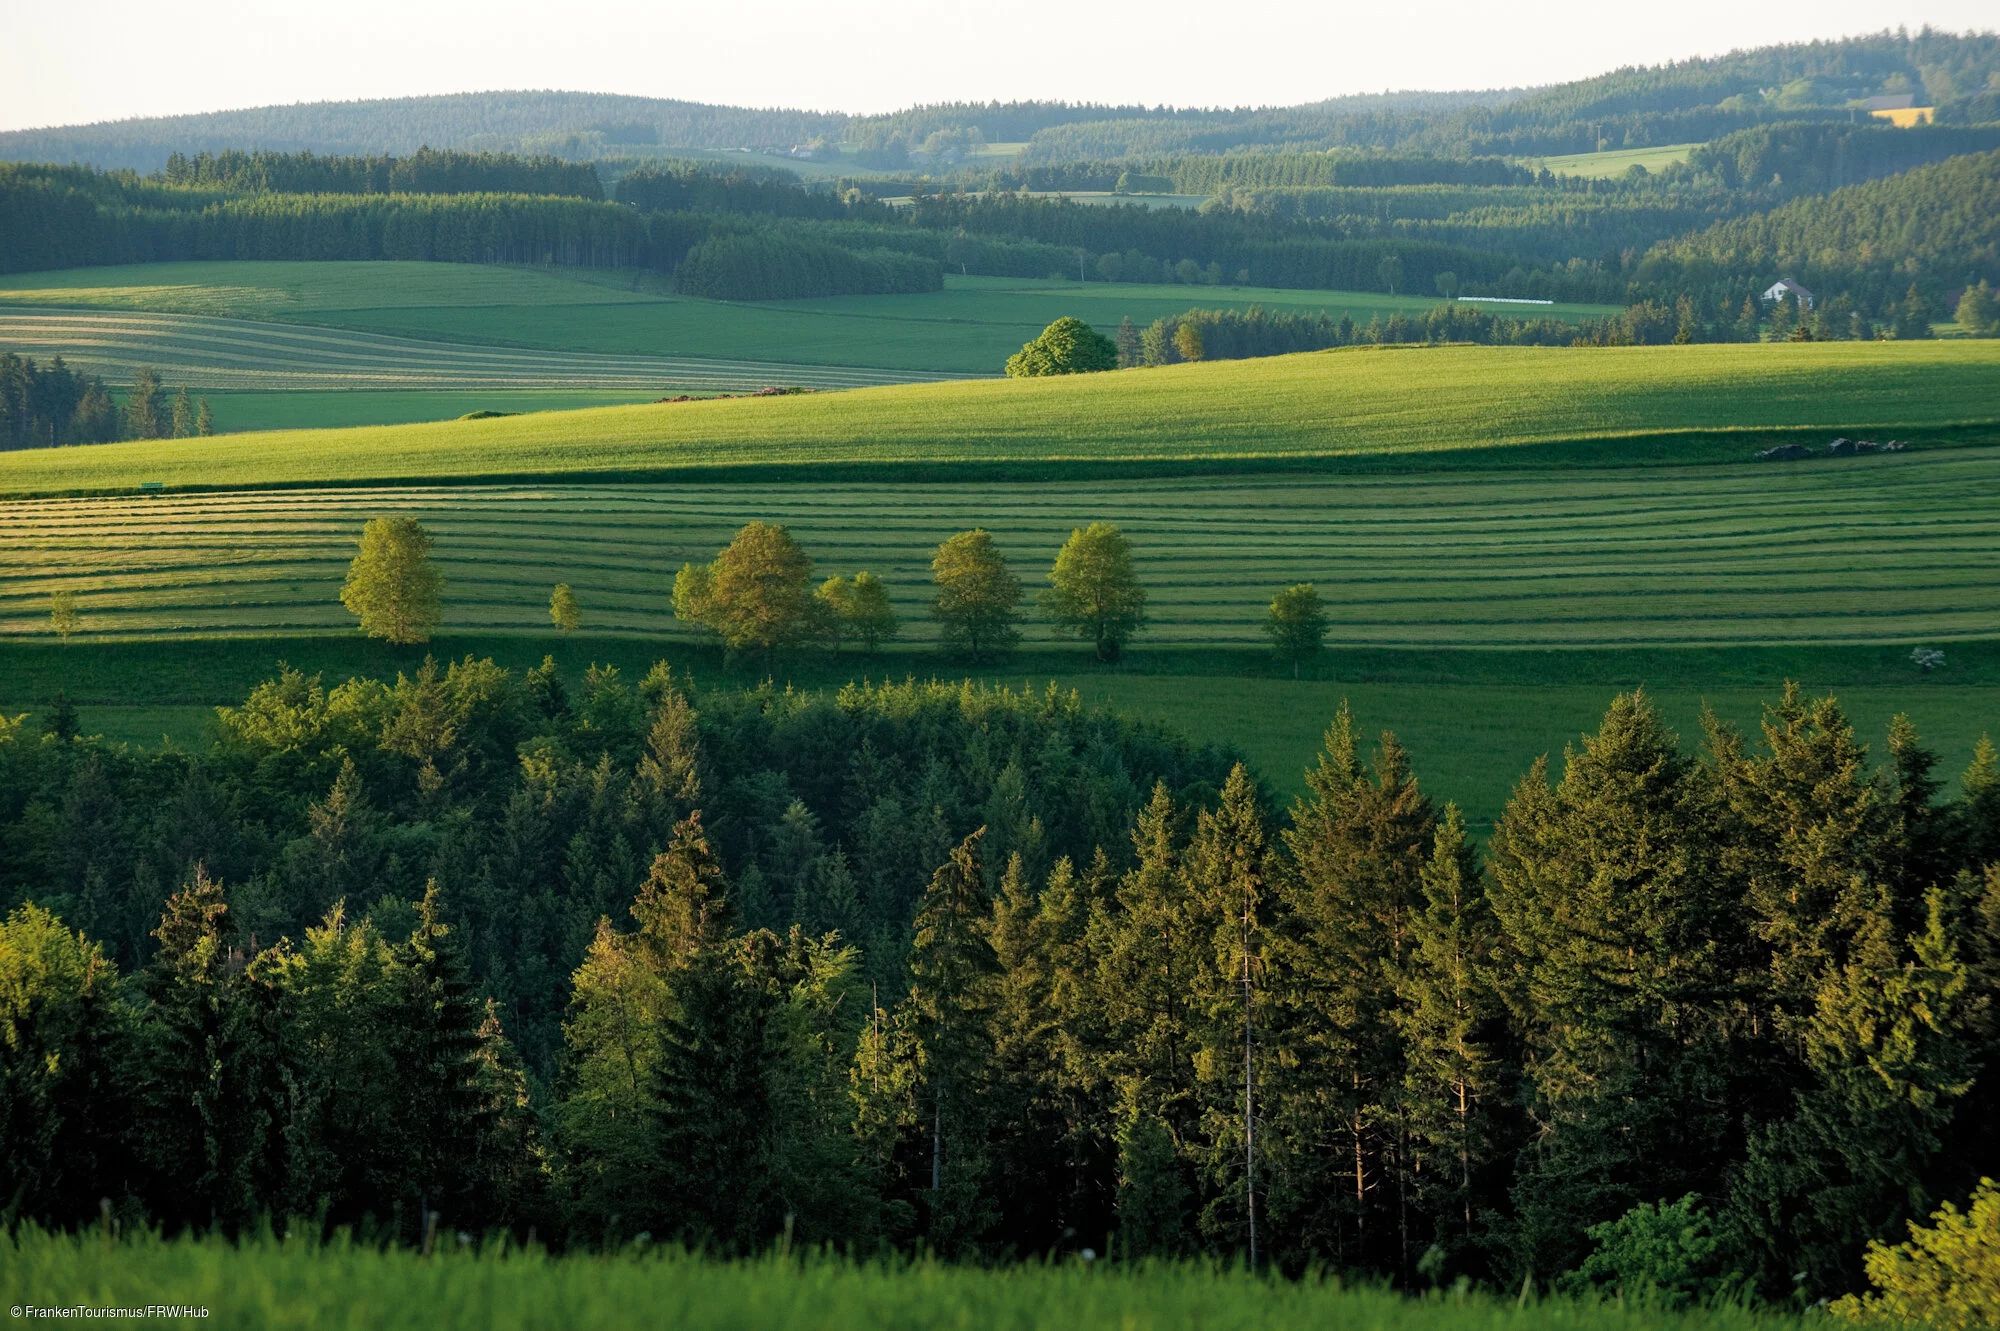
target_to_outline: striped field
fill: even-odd
[[[0,305],[0,347],[44,361],[56,356],[122,385],[143,365],[156,367],[170,384],[189,384],[203,389],[250,391],[358,390],[615,390],[671,394],[741,392],[778,384],[833,389],[951,377],[934,373],[719,359],[581,353],[453,344],[353,331],[192,315],[136,311],[39,308]]]
[[[1136,543],[1155,621],[1141,642],[1194,647],[1260,643],[1263,610],[1278,587],[1310,579],[1328,596],[1338,644],[1526,646],[1933,642],[1992,636],[2000,626],[2000,450],[1979,447],[1805,465],[1523,470],[1364,477],[1197,478],[972,485],[590,485],[308,490],[12,501],[0,537],[0,633],[42,633],[51,591],[73,590],[91,634],[265,633],[352,629],[336,593],[361,522],[378,513],[413,513],[437,535],[449,630],[546,631],[549,585],[573,584],[591,631],[671,636],[671,574],[683,561],[709,558],[735,527],[753,518],[788,522],[825,573],[870,569],[886,579],[916,642],[932,636],[923,614],[930,549],[953,530],[987,526],[1031,590],[1072,527],[1099,519],[1120,523]]]

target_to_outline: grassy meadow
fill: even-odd
[[[1126,316],[1142,324],[1196,305],[1352,315],[1359,323],[1396,310],[1421,311],[1439,302],[1436,298],[1250,288],[1096,283],[949,276],[943,293],[750,303],[717,302],[673,296],[655,275],[584,270],[404,262],[301,263],[217,262],[109,267],[0,276],[0,319],[51,306],[309,324],[392,337],[626,357],[666,357],[868,368],[930,374],[997,374],[1006,357],[1057,317],[1074,314],[1110,332]],[[1611,313],[1606,306],[1558,306],[1534,311],[1571,319]],[[0,323],[0,346],[20,341]]]
[[[446,343],[336,329],[179,314],[68,309],[28,309],[0,305],[0,346],[47,361],[58,354],[123,384],[141,366],[152,365],[169,383],[185,383],[209,390],[317,391],[340,390],[587,390],[661,394],[742,392],[777,383],[829,389],[918,380],[931,376],[910,372],[641,355],[612,355]]]
[[[2000,452],[1981,447],[1756,469],[1745,466],[1335,477],[1171,478],[944,485],[898,484],[504,486],[260,491],[15,501],[0,541],[0,632],[40,630],[51,591],[70,590],[94,634],[273,633],[347,628],[337,591],[361,523],[377,513],[411,513],[433,533],[448,589],[445,626],[452,631],[536,631],[546,625],[549,585],[570,583],[594,632],[675,637],[667,589],[682,562],[706,560],[750,519],[786,522],[826,573],[868,569],[884,579],[911,641],[927,643],[930,553],[950,533],[983,525],[1031,586],[1073,528],[1113,520],[1131,536],[1151,599],[1146,645],[1199,648],[1259,646],[1270,596],[1295,581],[1319,585],[1343,645],[1492,647],[1947,641],[1986,636],[2000,620]]]
[[[1796,1325],[1795,1319],[1724,1309],[1668,1313],[1638,1305],[1440,1291],[1424,1298],[1312,1279],[1295,1282],[1209,1265],[1094,1266],[1083,1261],[984,1268],[922,1262],[860,1263],[817,1257],[718,1262],[671,1250],[649,1255],[551,1257],[538,1249],[420,1253],[342,1242],[321,1245],[264,1238],[234,1248],[218,1241],[105,1241],[93,1234],[57,1238],[29,1230],[0,1238],[13,1299],[35,1305],[190,1305],[208,1310],[196,1324],[218,1331],[264,1327],[478,1328],[667,1326],[688,1331],[754,1326],[779,1331],[843,1331],[847,1328],[975,1327],[995,1331],[1335,1331],[1347,1327],[1391,1331],[1651,1331],[1733,1331]]]
[[[1525,159],[1528,164],[1562,175],[1608,178],[1625,175],[1633,165],[1643,166],[1650,172],[1656,172],[1666,166],[1685,161],[1698,143],[1677,144]]]
[[[376,480],[672,474],[680,469],[745,468],[766,476],[773,465],[898,466],[897,475],[960,473],[967,464],[1073,464],[1150,463],[1242,468],[1333,458],[1444,466],[1744,459],[1756,445],[1790,437],[1816,442],[1829,433],[1900,433],[1920,440],[1989,438],[2000,411],[2000,341],[1926,342],[1625,348],[1370,347],[1089,376],[893,386],[822,395],[617,407],[466,422],[238,435],[203,441],[137,441],[78,449],[17,450],[0,456],[0,495],[132,489],[142,484],[219,487]]]

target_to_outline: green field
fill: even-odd
[[[1700,143],[1683,143],[1635,149],[1616,149],[1599,152],[1524,159],[1530,165],[1545,168],[1557,174],[1603,178],[1622,176],[1634,165],[1644,166],[1649,172],[1656,172],[1667,166],[1687,160],[1690,153]]]
[[[187,1322],[217,1331],[238,1328],[619,1328],[656,1325],[682,1331],[849,1331],[975,1328],[986,1331],[1324,1331],[1358,1327],[1385,1331],[1711,1331],[1798,1326],[1797,1319],[1727,1308],[1675,1314],[1635,1305],[1438,1290],[1426,1298],[1314,1278],[1296,1281],[1203,1264],[1121,1266],[1077,1260],[992,1267],[927,1262],[858,1263],[816,1256],[717,1262],[674,1249],[562,1258],[495,1245],[433,1255],[340,1240],[329,1244],[263,1238],[234,1248],[219,1240],[107,1240],[95,1234],[55,1237],[27,1228],[0,1235],[0,1258],[15,1305],[194,1305],[207,1317]]]
[[[46,360],[58,354],[122,384],[142,365],[153,365],[168,381],[213,390],[301,391],[306,390],[590,390],[659,395],[752,391],[771,384],[799,384],[821,390],[917,380],[930,376],[908,372],[637,355],[610,355],[447,343],[334,329],[179,314],[54,308],[0,307],[0,346]]]
[[[1928,342],[1626,348],[1369,348],[1088,376],[896,386],[822,395],[621,407],[468,422],[238,435],[203,441],[148,441],[0,454],[0,494],[128,489],[147,483],[225,487],[337,481],[667,473],[688,468],[921,463],[942,473],[971,464],[1177,463],[1213,466],[1330,458],[1380,459],[1477,465],[1744,458],[1756,443],[1786,436],[1816,441],[1829,432],[1921,434],[1959,425],[1965,439],[1991,439],[2000,409],[2000,341]],[[1738,483],[1753,492],[1770,472]]]
[[[658,392],[493,389],[489,390],[299,390],[260,392],[210,392],[205,395],[212,405],[217,433],[312,428],[341,428],[452,420],[471,412],[486,410],[511,414],[573,410],[599,406],[635,404],[655,400]]]
[[[386,336],[626,357],[654,357],[867,368],[912,374],[997,374],[1006,357],[1056,318],[1074,314],[1110,331],[1127,315],[1142,324],[1198,305],[1349,314],[1364,324],[1377,312],[1421,311],[1439,302],[1434,298],[1226,287],[1087,283],[949,276],[943,293],[746,304],[697,300],[666,294],[656,276],[576,270],[414,263],[167,263],[0,277],[0,319],[50,305],[308,324]],[[1559,306],[1533,311],[1571,319],[1605,314],[1605,306]],[[19,341],[0,327],[0,348]],[[86,360],[82,346],[63,354]]]
[[[1209,478],[1010,483],[1000,495],[977,485],[521,486],[305,490],[15,501],[0,541],[0,632],[35,632],[52,590],[72,590],[96,634],[263,633],[347,627],[336,593],[361,522],[375,513],[413,513],[433,532],[449,587],[446,624],[453,630],[539,630],[552,582],[572,584],[595,631],[670,636],[677,631],[665,591],[682,562],[707,559],[750,519],[784,521],[828,572],[868,569],[883,577],[914,641],[927,641],[928,559],[951,532],[983,524],[1025,576],[1038,577],[1071,529],[1097,519],[1117,522],[1132,538],[1152,601],[1146,642],[1169,647],[1261,644],[1264,609],[1275,590],[1301,580],[1321,586],[1344,645],[1540,646],[1943,641],[1988,636],[2000,627],[2000,449],[1960,449],[1766,470],[1739,466],[1412,476]]]

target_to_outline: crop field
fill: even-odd
[[[1126,316],[1141,324],[1197,306],[1350,315],[1363,324],[1377,313],[1427,310],[1436,298],[1228,287],[1087,283],[948,276],[945,292],[916,295],[857,296],[793,302],[727,303],[672,296],[655,275],[453,264],[244,262],[141,265],[0,276],[0,317],[41,306],[89,307],[317,325],[394,337],[630,357],[669,357],[879,369],[909,376],[997,375],[1005,358],[1054,319],[1073,314],[1109,332]],[[1532,313],[1572,319],[1602,315],[1606,306],[1535,307]]]
[[[0,346],[46,360],[56,355],[117,382],[128,381],[139,366],[152,365],[170,382],[222,390],[617,390],[657,394],[742,392],[780,383],[830,389],[915,380],[926,376],[903,372],[648,356],[619,356],[451,344],[357,332],[191,315],[80,309],[25,309],[0,305]]]
[[[56,1237],[25,1227],[0,1236],[0,1254],[14,1299],[41,1309],[69,1305],[194,1305],[207,1311],[195,1324],[216,1331],[265,1327],[476,1328],[481,1331],[557,1326],[586,1329],[654,1325],[697,1331],[752,1327],[778,1331],[828,1331],[978,1327],[1028,1331],[1293,1331],[1356,1327],[1393,1331],[1735,1331],[1798,1326],[1798,1319],[1728,1308],[1671,1313],[1642,1305],[1439,1290],[1426,1298],[1314,1279],[1292,1281],[1209,1264],[1025,1263],[997,1268],[922,1262],[856,1262],[814,1255],[718,1262],[666,1248],[647,1254],[551,1256],[538,1248],[505,1250],[500,1243],[433,1255],[344,1241],[322,1244],[264,1238],[233,1247],[220,1240],[107,1240],[95,1234]]]
[[[543,629],[550,584],[571,583],[593,631],[675,637],[667,588],[681,562],[707,559],[747,520],[785,521],[827,573],[871,570],[884,579],[915,643],[927,642],[928,558],[953,531],[984,525],[1031,587],[1073,527],[1108,519],[1129,532],[1153,598],[1146,643],[1180,648],[1259,645],[1269,597],[1293,581],[1319,585],[1344,646],[1565,646],[1938,641],[1990,636],[2000,624],[2000,449],[1964,449],[1765,470],[1743,466],[1320,478],[1195,478],[935,486],[922,484],[487,486],[279,491],[13,501],[0,543],[0,633],[40,632],[50,592],[72,591],[94,634],[267,633],[350,627],[337,590],[361,522],[376,513],[412,513],[433,532],[447,585],[446,626],[454,631]]]
[[[479,410],[510,414],[572,410],[601,406],[637,404],[657,400],[658,391],[626,392],[611,390],[341,390],[205,392],[212,409],[217,433],[308,428],[339,428],[452,420]]]
[[[1118,462],[1236,468],[1323,459],[1436,467],[1739,459],[1771,439],[1941,431],[1979,442],[2000,436],[2000,340],[1622,348],[1367,348],[1086,376],[894,386],[820,395],[637,406],[405,426],[235,435],[203,441],[151,441],[0,453],[0,494],[128,489],[142,485],[226,487],[338,481],[668,474],[718,466],[778,477],[774,466],[896,464],[959,477],[968,464],[1032,464],[1041,476]],[[1761,472],[1734,483],[1748,494],[1766,484]]]
[[[1599,152],[1525,159],[1529,164],[1547,169],[1557,174],[1603,178],[1623,176],[1634,165],[1642,165],[1650,172],[1656,172],[1666,166],[1687,160],[1692,149],[1701,145],[1697,142],[1632,149],[1618,149]]]

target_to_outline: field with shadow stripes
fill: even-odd
[[[986,526],[1032,592],[1070,529],[1098,519],[1118,523],[1134,540],[1153,618],[1136,645],[1258,646],[1270,596],[1290,582],[1314,581],[1330,603],[1331,643],[1348,646],[1626,646],[1926,642],[1992,636],[2000,622],[2000,448],[1968,448],[1795,465],[1533,470],[1341,477],[1176,478],[1007,484],[501,485],[276,491],[12,501],[0,544],[0,632],[44,632],[50,592],[71,590],[93,635],[260,634],[352,628],[337,591],[361,524],[375,514],[413,514],[434,533],[444,574],[446,631],[545,631],[550,584],[574,586],[590,632],[673,637],[670,580],[683,561],[706,559],[749,519],[788,523],[826,574],[870,569],[889,583],[909,641],[927,642],[928,559],[938,540],[970,526]],[[1050,636],[1030,615],[1029,642]]]

